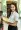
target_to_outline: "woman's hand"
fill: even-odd
[[[18,23],[18,21],[15,21],[14,24]]]
[[[18,21],[14,21],[16,22],[10,24],[8,25],[16,26]]]

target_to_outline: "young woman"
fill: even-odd
[[[17,7],[16,3],[11,3],[11,11],[12,11],[10,16],[9,19],[10,23],[8,27],[8,30],[18,30],[17,27],[18,20],[19,16],[18,14]]]
[[[3,20],[9,24],[8,29],[9,30],[19,30],[17,28],[17,24],[19,19],[18,10],[17,12],[17,7],[16,3],[11,3],[11,9],[10,7],[11,11],[11,14],[9,18],[10,19],[3,17]]]

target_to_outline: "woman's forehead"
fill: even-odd
[[[14,7],[16,5],[11,4],[11,7]]]

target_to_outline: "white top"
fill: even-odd
[[[11,14],[9,18],[9,20],[11,23],[15,23],[14,22],[19,20],[19,16],[17,12],[11,12]]]

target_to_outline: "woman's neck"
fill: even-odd
[[[15,12],[17,11],[13,11],[11,12]]]

